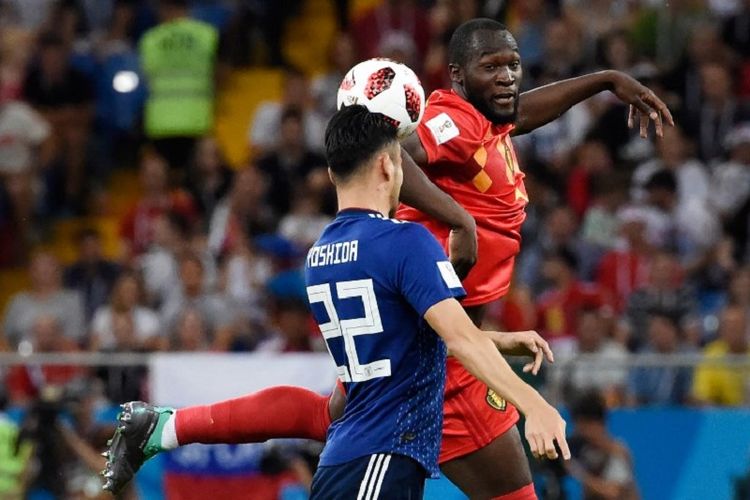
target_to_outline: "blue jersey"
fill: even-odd
[[[465,295],[462,286],[442,248],[431,234],[421,225],[389,219],[375,212],[357,209],[349,209],[340,212],[308,253],[305,268],[307,291],[313,313],[336,365],[338,376],[345,386],[347,399],[344,415],[330,426],[325,447],[320,458],[322,466],[339,465],[361,457],[377,453],[392,453],[408,456],[420,463],[432,475],[438,474],[437,460],[441,441],[446,350],[443,342],[425,322],[423,315],[430,307],[443,300]]]

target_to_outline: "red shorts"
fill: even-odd
[[[514,426],[520,418],[517,409],[500,397],[468,372],[457,359],[449,356],[447,360],[446,383],[444,397],[444,417],[442,442],[439,462],[443,463],[455,458],[474,452],[486,446]]]

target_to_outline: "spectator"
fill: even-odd
[[[734,129],[726,138],[727,147],[730,152],[729,161],[716,167],[714,177],[715,193],[711,201],[724,222],[725,229],[734,244],[734,258],[740,262],[750,262],[750,205],[750,122],[746,122]]]
[[[542,272],[545,278],[550,284],[549,288],[539,296],[537,307],[537,329],[554,348],[565,354],[575,349],[577,317],[582,310],[588,308],[601,308],[607,306],[607,302],[601,290],[596,285],[580,281],[576,276],[577,261],[575,256],[568,250],[561,249],[548,253],[542,265]]]
[[[572,23],[563,18],[550,19],[546,24],[543,45],[544,51],[543,58],[534,65],[528,66],[533,80],[526,86],[536,86],[532,83],[542,84],[561,79],[572,77],[582,71],[584,51],[582,47],[580,32]]]
[[[199,140],[196,145],[187,180],[188,189],[197,205],[206,228],[214,210],[223,197],[227,194],[230,188],[233,174],[232,170],[227,166],[219,147],[218,143],[215,138],[208,136]]]
[[[144,287],[148,304],[159,307],[168,301],[169,297],[179,289],[180,282],[179,278],[178,261],[179,256],[189,249],[189,235],[190,229],[187,221],[177,213],[168,212],[157,216],[154,220],[154,231],[153,242],[146,253],[139,258],[139,268],[144,281]]]
[[[7,0],[3,5],[9,9],[8,15],[13,25],[19,25],[24,28],[31,31],[39,29],[47,18],[56,0],[38,0],[31,2],[27,0]]]
[[[668,250],[675,250],[683,262],[687,263],[703,257],[720,239],[720,227],[718,219],[710,209],[706,199],[690,198],[681,203],[679,202],[677,180],[674,174],[665,168],[654,173],[644,186],[647,193],[648,205],[646,209],[648,225],[647,231],[650,243],[656,247]]]
[[[224,284],[223,288],[237,317],[246,319],[250,325],[259,325],[265,321],[266,314],[265,299],[267,295],[265,287],[272,275],[273,269],[271,260],[262,254],[246,241],[242,240],[223,262],[222,271]]]
[[[6,100],[0,95],[0,178],[9,173],[23,173],[27,175],[36,175],[41,167],[47,164],[50,160],[53,146],[50,138],[51,132],[49,123],[40,115],[25,103],[14,100]],[[3,84],[3,76],[0,71],[0,88]]]
[[[714,60],[703,64],[700,68],[700,80],[703,97],[702,103],[698,108],[688,110],[685,126],[691,136],[695,137],[698,143],[698,150],[700,158],[704,161],[711,162],[718,160],[724,152],[723,147],[723,139],[736,124],[746,121],[750,121],[750,107],[738,101],[734,94],[733,73],[729,66]]]
[[[629,383],[629,398],[632,404],[641,405],[680,405],[686,403],[690,392],[692,374],[690,368],[679,366],[644,366],[635,368],[630,372]],[[649,354],[670,355],[691,352],[683,343],[679,327],[672,317],[656,314],[650,315],[648,322],[648,339],[647,343],[640,352]]]
[[[193,253],[187,253],[180,256],[179,267],[181,285],[179,291],[171,296],[168,302],[161,307],[162,326],[169,332],[174,332],[183,313],[189,309],[193,309],[199,313],[207,328],[212,346],[219,350],[227,350],[231,344],[234,336],[234,318],[231,313],[230,304],[224,296],[217,293],[204,291],[204,267],[202,259]]]
[[[635,500],[639,498],[631,455],[626,445],[612,437],[606,429],[607,411],[603,398],[595,392],[590,392],[580,396],[573,406],[571,412],[575,428],[574,433],[569,442],[573,458],[566,466],[570,475],[582,483],[584,500],[597,500],[601,499],[614,500]]]
[[[339,87],[346,73],[357,61],[351,36],[345,33],[339,33],[332,43],[329,56],[331,66],[328,72],[315,78],[311,84],[311,92],[316,106],[316,110],[319,115],[326,118],[334,114],[337,108],[337,95]]]
[[[256,166],[250,166],[236,173],[230,192],[215,210],[209,226],[209,236],[208,245],[211,252],[215,257],[232,251],[240,245],[243,239],[261,234],[272,232],[276,224],[274,213],[266,201],[268,186],[267,179]]]
[[[0,498],[23,498],[27,480],[33,463],[32,459],[33,445],[27,438],[20,437],[20,427],[11,419],[6,412],[8,401],[8,397],[4,383],[0,387],[0,434],[1,438],[0,443]]]
[[[743,356],[747,357],[750,352],[748,322],[748,315],[746,310],[737,306],[729,306],[721,313],[719,331],[719,339],[708,344],[703,351],[706,360],[697,367],[693,388],[693,396],[698,403],[725,406],[739,406],[748,403],[747,387],[750,382],[750,375],[746,367],[739,368],[729,365],[724,365],[720,362],[726,355]]]
[[[71,66],[69,48],[59,36],[53,33],[45,33],[39,40],[39,53],[38,58],[28,71],[23,86],[23,97],[44,115],[51,122],[56,133],[62,133],[74,127],[88,128],[93,113],[94,90],[93,83],[88,76]]]
[[[252,119],[248,132],[249,145],[254,155],[259,156],[272,151],[279,146],[279,134],[284,110],[291,109],[298,109],[302,116],[304,135],[304,143],[309,150],[316,152],[322,151],[327,117],[318,114],[314,108],[311,97],[308,79],[301,71],[293,68],[287,68],[284,74],[282,96],[280,101],[264,101],[259,104]]]
[[[604,177],[613,173],[613,161],[604,144],[598,141],[586,141],[577,148],[575,162],[567,181],[567,201],[569,205],[580,219],[587,210],[591,202],[591,194],[593,179],[597,177]]]
[[[302,249],[308,249],[321,235],[325,227],[331,220],[331,218],[323,214],[320,200],[307,190],[301,190],[294,196],[291,211],[281,219],[278,232],[283,237],[293,242]]]
[[[209,335],[201,313],[192,309],[186,309],[180,317],[173,335],[170,350],[179,352],[188,351],[193,352],[208,351],[211,347],[209,340]]]
[[[211,25],[188,18],[189,1],[185,0],[161,0],[160,5],[160,24],[145,33],[140,42],[140,56],[149,91],[145,107],[144,125],[146,137],[153,142],[156,149],[166,160],[171,168],[184,172],[189,162],[189,157],[198,138],[210,132],[214,122],[215,67],[218,47],[218,33]]]
[[[429,40],[428,23],[422,21],[427,19],[427,14],[418,4],[415,0],[388,0],[367,11],[354,21],[351,30],[355,41],[359,58],[364,59],[381,56],[383,47],[395,40],[409,41],[414,44],[416,58],[419,62],[426,51]],[[417,71],[421,68],[413,68]]]
[[[578,262],[580,241],[577,237],[577,222],[574,214],[568,206],[561,205],[551,209],[544,218],[543,226],[537,237],[536,241],[531,242],[527,241],[519,258],[517,270],[519,282],[531,288],[536,293],[540,293],[542,286],[542,265],[545,254],[563,249],[570,253]]]
[[[143,351],[158,350],[166,346],[166,338],[162,334],[160,322],[156,313],[140,305],[142,292],[137,274],[131,271],[125,271],[119,277],[113,288],[109,305],[100,307],[96,312],[92,321],[91,330],[91,350],[116,351]]]
[[[73,342],[80,342],[85,335],[83,301],[77,292],[62,288],[61,272],[57,259],[49,253],[39,252],[33,256],[29,268],[31,286],[30,290],[21,292],[13,296],[5,312],[3,323],[3,330],[6,338],[12,346],[17,346],[20,341],[31,339],[32,329],[39,317],[49,317],[58,322],[58,326],[66,339]]]
[[[31,246],[40,243],[44,236],[45,225],[38,206],[38,198],[35,190],[36,178],[30,175],[22,173],[7,174],[0,184],[0,246],[3,250],[0,254],[0,266],[5,267],[21,266],[27,264]]]
[[[661,252],[653,256],[650,265],[649,279],[646,285],[635,290],[631,295],[626,306],[625,317],[628,324],[630,336],[628,343],[631,350],[637,350],[645,345],[650,316],[656,314],[669,317],[684,331],[687,339],[694,339],[698,337],[696,317],[697,307],[693,291],[681,282],[680,270],[679,265],[672,254]]]
[[[154,221],[159,215],[172,211],[183,217],[191,224],[197,221],[197,211],[194,202],[188,193],[180,189],[170,189],[168,185],[168,170],[167,165],[163,158],[146,150],[141,158],[140,171],[141,196],[120,221],[120,233],[128,248],[126,254],[133,256],[138,256],[147,250],[153,241],[154,233]]]
[[[533,66],[544,59],[545,29],[552,18],[549,3],[542,0],[526,0],[528,1],[514,3],[513,7],[515,16],[509,27],[517,41],[524,63]]]
[[[677,206],[685,206],[695,200],[703,202],[709,197],[709,180],[708,173],[704,165],[691,155],[691,144],[678,127],[667,127],[662,138],[657,141],[657,157],[638,166],[633,174],[631,196],[634,201],[643,202],[646,197],[644,187],[654,174],[661,170],[668,170],[672,172],[677,182]]]
[[[304,184],[304,180],[313,169],[325,169],[326,162],[324,157],[309,150],[304,143],[305,134],[303,116],[299,110],[292,108],[286,108],[282,113],[279,131],[279,142],[272,152],[264,156],[257,161],[258,167],[270,182],[268,198],[278,217],[289,212],[294,187]]]
[[[583,215],[581,227],[581,238],[590,249],[597,253],[602,253],[607,250],[617,248],[625,243],[619,234],[621,229],[620,209],[627,200],[627,191],[622,185],[622,175],[611,174],[613,175],[595,176],[591,181],[591,201],[590,206]]]
[[[736,13],[725,20],[723,27],[723,36],[724,42],[742,58],[746,60],[750,60],[750,1],[744,0]]]
[[[714,170],[713,188],[714,194],[711,201],[723,219],[729,219],[736,215],[737,213],[750,197],[750,121],[736,126],[726,138],[725,142],[729,155],[728,161],[716,166]]]
[[[104,177],[104,172],[100,170],[93,156],[93,145],[88,128],[81,126],[66,127],[58,130],[58,138],[61,147],[56,148],[56,153],[43,173],[44,191],[43,206],[46,217],[54,218],[65,216],[83,216],[95,211],[92,203],[95,194],[101,190],[100,182]]]
[[[664,76],[665,85],[669,91],[676,93],[679,100],[679,106],[675,111],[684,119],[691,113],[701,108],[703,97],[700,68],[705,64],[717,61],[728,62],[728,52],[723,44],[715,25],[709,22],[704,22],[694,27],[690,33],[686,49],[677,65]]]
[[[728,289],[728,295],[729,303],[745,310],[750,316],[750,267],[746,266],[737,270],[732,276]]]
[[[85,228],[77,234],[78,254],[78,259],[65,269],[63,282],[66,288],[77,291],[83,299],[86,322],[91,319],[96,309],[105,304],[109,296],[115,281],[120,271],[119,265],[106,259],[103,254],[101,235],[95,228]]]
[[[276,301],[273,314],[273,325],[272,336],[260,344],[257,349],[260,352],[276,353],[287,352],[307,352],[315,350],[313,343],[310,312],[307,304],[301,301],[292,299],[282,299]]]
[[[573,349],[570,370],[566,370],[563,388],[566,400],[571,401],[575,395],[594,390],[603,395],[607,401],[613,404],[620,403],[623,399],[627,376],[627,368],[625,364],[628,357],[628,352],[622,345],[611,340],[607,330],[608,320],[600,310],[594,307],[580,309],[577,318],[577,343]],[[585,355],[583,359],[577,359],[580,355]]]
[[[41,392],[48,386],[62,387],[86,375],[86,371],[79,366],[55,364],[51,365],[18,365],[11,368],[7,378],[7,387],[13,403],[21,405],[29,402],[33,399],[39,397]],[[78,350],[76,343],[66,336],[59,321],[53,316],[40,315],[36,316],[31,326],[29,336],[18,349],[28,354],[33,353],[57,353],[74,352]]]
[[[596,282],[612,298],[615,311],[620,314],[625,308],[628,300],[633,291],[646,285],[648,280],[650,256],[652,249],[646,238],[646,225],[645,214],[639,209],[631,207],[618,211],[617,216],[619,237],[615,239],[614,235],[610,235],[610,242],[616,242],[616,247],[604,254],[599,263],[596,275]],[[594,218],[596,206],[587,213],[584,223],[584,235],[587,227],[586,223]],[[606,199],[611,203],[612,195]],[[606,231],[602,236],[607,235]]]

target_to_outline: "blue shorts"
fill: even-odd
[[[312,482],[311,500],[373,500],[377,499],[398,500],[422,500],[427,471],[416,461],[403,455],[385,454],[375,454],[359,458],[340,465],[318,467]]]

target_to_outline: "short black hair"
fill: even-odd
[[[304,117],[303,112],[299,108],[292,106],[282,109],[280,121],[282,124],[289,120],[293,120],[298,122],[302,122]]]
[[[468,62],[472,47],[473,35],[479,31],[507,31],[507,27],[503,24],[495,20],[487,18],[477,18],[465,22],[458,27],[453,33],[450,39],[448,47],[448,63],[463,66]]]
[[[328,123],[325,135],[325,150],[327,163],[332,172],[338,179],[345,180],[383,148],[392,143],[397,142],[397,127],[382,114],[369,112],[365,106],[359,105],[351,105],[343,107],[335,113]]]
[[[571,271],[576,272],[579,264],[577,255],[570,249],[564,246],[558,246],[560,247],[553,248],[545,252],[545,260],[556,260],[565,264]]]
[[[666,169],[661,169],[657,171],[649,178],[644,187],[648,191],[655,189],[664,189],[674,194],[677,190],[677,181],[675,175],[670,171]]]
[[[574,420],[580,419],[601,422],[605,421],[607,412],[606,405],[602,394],[593,389],[587,391],[578,397],[574,402],[571,408],[571,414]]]

